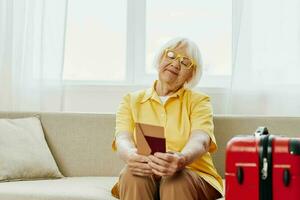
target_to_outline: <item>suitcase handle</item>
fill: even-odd
[[[287,186],[289,185],[291,179],[290,175],[291,177],[289,169],[284,169],[283,174],[283,178],[284,186],[288,187]]]
[[[236,174],[237,180],[240,185],[242,184],[244,179],[244,174],[243,169],[240,165],[237,169]]]
[[[266,127],[260,126],[262,127],[258,127],[255,132],[254,134],[255,136],[268,135],[269,133],[268,129]]]

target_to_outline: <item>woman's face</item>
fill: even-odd
[[[173,55],[178,55],[178,54],[187,58],[189,58],[188,54],[187,56],[186,45],[184,44],[180,44],[180,45],[173,49],[171,49],[172,53],[169,54],[162,57],[159,67],[159,80],[164,83],[175,86],[176,87],[181,86],[192,78],[193,74],[194,67],[187,68],[185,64],[181,58],[177,57],[177,59],[174,59]]]

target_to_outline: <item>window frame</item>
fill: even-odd
[[[146,73],[146,67],[140,67],[142,66],[146,66],[146,23],[146,0],[127,0],[127,16],[126,25],[127,29],[126,44],[126,66],[125,80],[119,81],[85,80],[63,80],[63,84],[67,86],[77,85],[88,86],[113,86],[117,86],[132,87],[136,86],[138,89],[142,86],[149,86],[156,79],[156,75]],[[205,75],[201,77],[200,84],[195,88],[229,88],[231,83],[231,75]],[[233,71],[233,51],[234,43],[231,48],[232,56],[231,70]],[[232,6],[234,7],[235,0],[232,0]],[[235,34],[232,30],[232,36]]]

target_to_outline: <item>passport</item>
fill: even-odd
[[[166,140],[164,134],[164,127],[153,125],[141,123],[135,123],[136,129],[136,139],[138,154],[144,155],[148,155],[152,154],[152,155],[156,152],[160,152],[165,153],[166,151]]]

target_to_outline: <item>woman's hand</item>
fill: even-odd
[[[133,175],[142,176],[149,176],[153,174],[151,168],[148,164],[149,161],[150,163],[150,159],[146,156],[140,155],[137,154],[137,150],[134,144],[132,137],[132,133],[126,132],[121,132],[123,133],[119,133],[116,137],[116,141],[117,151],[122,160],[126,162],[128,168]]]
[[[133,175],[142,176],[151,176],[153,173],[151,168],[148,163],[150,162],[150,159],[146,156],[140,155],[136,153],[133,153],[129,155],[127,160],[127,164],[130,171]]]
[[[177,171],[182,170],[185,166],[186,160],[184,156],[181,154],[176,152],[160,153],[158,152],[153,155],[148,156],[151,161],[149,164],[151,166],[152,170],[153,173],[159,176],[170,176],[174,175]]]

